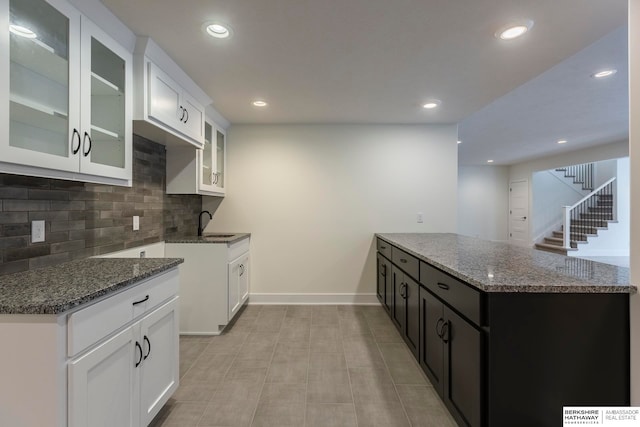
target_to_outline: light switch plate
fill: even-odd
[[[37,220],[33,221],[32,220],[31,241],[32,243],[43,242],[45,241],[45,220]]]
[[[139,230],[140,225],[139,220],[139,216],[133,216],[133,230],[135,231]]]
[[[423,214],[422,212],[418,212],[417,215],[417,223],[423,223],[424,219],[423,218]]]

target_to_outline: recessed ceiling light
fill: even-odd
[[[215,38],[228,38],[231,34],[229,27],[218,23],[212,23],[210,24],[206,24],[206,32],[211,36]]]
[[[424,105],[423,103],[423,108],[428,109],[433,109],[437,107],[441,104],[441,101],[436,99],[429,99]]]
[[[252,102],[253,105],[257,107],[266,107],[268,105],[265,101],[261,100],[256,100]]]
[[[458,139],[457,144],[461,144],[463,142],[459,140]]]
[[[9,27],[9,31],[14,34],[23,37],[31,39],[33,39],[37,38],[37,35],[33,31],[26,27],[18,25],[10,24]]]
[[[563,144],[567,143],[567,140],[558,140],[557,143],[559,144]]]
[[[608,77],[616,73],[618,71],[615,69],[606,69],[592,74],[592,77],[598,79]]]
[[[495,33],[496,37],[502,40],[511,40],[519,37],[523,35],[531,29],[533,25],[533,21],[528,19],[514,22],[507,27],[502,28]]]
[[[486,161],[488,162],[486,163],[492,163],[495,161],[491,159]]]

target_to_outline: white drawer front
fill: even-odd
[[[250,237],[247,237],[228,245],[228,261],[234,261],[240,256],[249,251],[250,247]]]
[[[165,301],[178,294],[179,288],[178,268],[144,281],[133,287],[95,303],[70,315],[68,322],[68,356],[72,357],[98,341],[103,339]]]

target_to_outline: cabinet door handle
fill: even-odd
[[[442,327],[442,332],[441,336],[442,340],[444,343],[448,343],[449,341],[449,322],[447,321],[445,321]]]
[[[381,264],[382,270],[381,275],[384,277],[386,277],[387,271],[386,264]]]
[[[244,273],[244,265],[242,264],[240,264],[239,268],[240,270],[240,272],[239,276],[242,276]]]
[[[405,283],[401,283],[400,290],[399,292],[402,298],[405,299],[406,297],[406,285]]]
[[[147,301],[148,299],[149,301],[149,295],[145,295],[147,296],[143,299],[138,301],[136,301],[131,304],[134,305],[134,306],[142,303]]]
[[[144,355],[143,360],[146,360],[150,354],[151,351],[151,347],[150,342],[147,336],[145,334],[144,338],[144,342],[145,341],[148,347],[148,350],[146,355]]]
[[[88,156],[91,150],[92,146],[92,140],[89,134],[85,130],[83,141],[83,148],[85,145],[87,138],[89,142],[88,149],[86,150],[83,149],[83,154],[86,158]]]
[[[442,330],[439,328],[444,325],[444,320],[443,318],[439,318],[436,324],[436,332],[439,338],[440,337],[442,340]]]
[[[135,344],[136,347],[139,351],[139,358],[135,365],[136,368],[140,365],[143,359],[143,351],[141,346],[137,340]]]
[[[404,263],[405,263],[409,262],[405,259],[403,258],[399,260],[401,261],[399,262]]]
[[[72,136],[72,144],[73,146],[73,142],[76,138],[77,135],[77,146],[74,148],[72,148],[72,154],[77,154],[80,149],[81,145],[81,138],[80,134],[77,129],[74,128]]]
[[[443,289],[444,290],[448,290],[450,289],[449,285],[442,283],[438,282],[437,284],[439,288]]]
[[[380,249],[385,250],[386,248],[386,246],[382,246],[381,244]]]
[[[189,115],[188,110],[184,109],[184,111],[186,114],[186,118],[184,119],[184,123],[186,124],[189,118]]]
[[[179,108],[182,112],[182,114],[179,120],[182,121],[183,121],[185,114],[185,109],[181,106],[179,106]]]

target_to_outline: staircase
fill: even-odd
[[[592,162],[587,164],[582,164],[564,167],[555,169],[558,172],[563,172],[565,178],[573,179],[572,180],[574,184],[578,184],[582,186],[582,190],[591,192],[593,189],[594,165]]]
[[[573,251],[578,251],[579,245],[588,244],[588,237],[597,237],[599,230],[607,230],[609,222],[615,222],[614,209],[613,178],[577,203],[573,206],[565,208],[565,217],[564,224],[568,224],[569,232],[569,238],[565,239],[565,230],[566,226],[562,225],[559,231],[553,231],[551,236],[544,238],[543,242],[535,244],[535,248],[565,255]]]

